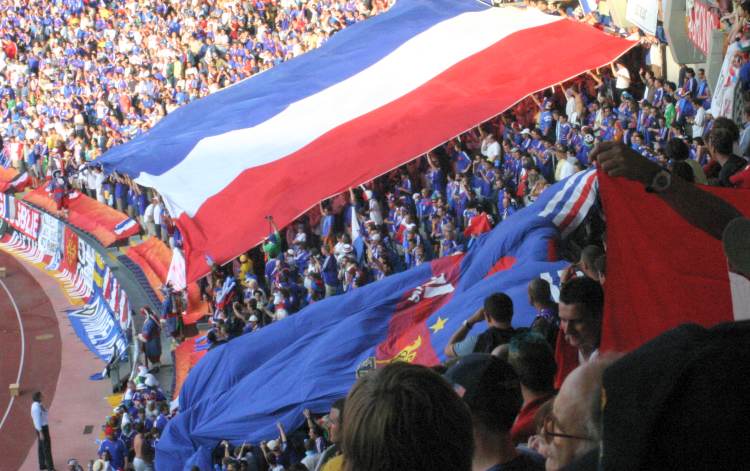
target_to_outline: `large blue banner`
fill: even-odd
[[[180,393],[180,414],[169,423],[157,445],[157,470],[178,470],[206,455],[221,440],[254,443],[276,436],[276,421],[280,421],[290,430],[302,425],[302,410],[308,408],[315,412],[327,411],[333,401],[346,395],[356,378],[356,371],[363,366],[378,367],[393,361],[404,361],[432,365],[444,360],[443,350],[451,335],[493,292],[505,292],[513,299],[515,310],[513,322],[517,326],[528,326],[536,315],[527,298],[527,287],[530,280],[540,277],[559,283],[558,274],[567,264],[557,260],[555,249],[561,235],[566,235],[579,226],[596,202],[597,183],[595,170],[590,170],[573,176],[549,189],[532,205],[520,211],[477,240],[470,252],[440,259],[354,290],[347,294],[320,301],[285,319],[253,333],[242,336],[209,352],[190,373]]]

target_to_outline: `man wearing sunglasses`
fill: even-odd
[[[567,376],[553,403],[552,412],[545,418],[542,435],[546,443],[545,452],[547,471],[556,471],[562,469],[577,460],[591,460],[595,463],[598,458],[598,447],[601,437],[601,422],[600,411],[602,378],[604,370],[615,360],[608,356],[603,358],[597,358],[578,367]]]

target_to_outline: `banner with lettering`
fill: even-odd
[[[109,362],[114,354],[123,359],[127,358],[128,341],[109,306],[98,292],[83,308],[73,310],[68,312],[68,317],[74,330],[83,343],[95,354],[105,362]]]
[[[85,303],[83,307],[68,312],[70,323],[85,345],[100,358],[108,363],[114,353],[124,359],[127,355],[128,339],[125,333],[130,326],[130,306],[127,294],[109,266],[105,263],[106,257],[62,221],[10,195],[0,194],[0,218],[8,222],[13,229],[0,238],[0,248],[44,270],[59,280],[73,303],[82,299]]]
[[[741,47],[746,47],[749,45],[747,41],[742,42],[735,42],[729,45],[727,49],[719,76],[714,91],[712,95],[710,113],[715,117],[724,117],[733,118],[735,88],[739,78],[739,67],[733,59]]]
[[[628,0],[626,11],[626,19],[637,26],[644,31],[655,36],[658,17],[658,0]]]
[[[720,18],[718,9],[701,0],[687,0],[686,7],[688,37],[695,47],[699,49],[703,54],[707,55],[709,50],[710,39],[712,32],[720,27]]]
[[[34,240],[38,239],[39,232],[41,224],[41,212],[18,199],[14,199],[15,205],[15,210],[14,215],[9,221],[11,226],[23,234]]]
[[[65,226],[62,222],[51,215],[46,213],[42,213],[42,218],[38,241],[41,252],[45,255],[54,256],[60,249],[63,237],[63,230]]]
[[[140,228],[137,222],[125,214],[97,201],[77,191],[69,193],[66,222],[71,225],[80,229],[91,235],[105,247],[109,246],[118,241],[126,241],[129,237],[138,233]],[[57,207],[48,190],[47,186],[41,186],[23,195],[23,199],[51,213],[57,212]]]

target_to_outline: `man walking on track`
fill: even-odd
[[[31,414],[34,426],[38,436],[38,446],[39,470],[54,470],[54,466],[52,457],[50,437],[48,423],[48,414],[47,410],[42,403],[42,394],[39,390],[33,393],[33,402],[31,408]]]

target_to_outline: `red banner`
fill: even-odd
[[[207,352],[205,337],[205,333],[200,333],[199,335],[185,340],[175,349],[175,389],[173,393],[173,399],[178,398],[182,386],[190,371]]]
[[[76,271],[78,260],[78,235],[66,225],[64,231],[64,239],[63,250],[60,269],[73,273]]]
[[[0,166],[0,192],[5,192],[10,188],[10,184],[18,175],[18,171],[12,168],[13,167],[5,168]]]
[[[27,204],[17,199],[15,200],[15,213],[13,217],[9,222],[18,231],[34,240],[37,240],[41,224],[41,213]]]
[[[149,283],[159,299],[162,300],[163,296],[161,289],[165,282],[171,258],[171,251],[162,241],[154,237],[152,237],[143,242],[127,249],[126,254],[130,259],[140,267]]]
[[[687,26],[689,39],[695,46],[705,54],[708,54],[711,32],[720,28],[720,20],[718,11],[700,0],[694,0],[693,9],[687,12]]]
[[[139,225],[125,214],[78,192],[70,193],[67,205],[68,213],[67,222],[80,229],[90,234],[100,242],[103,246],[107,247],[117,241],[126,239],[140,231]],[[46,184],[24,195],[23,199],[40,207],[53,214],[57,213],[57,206],[47,191]]]

